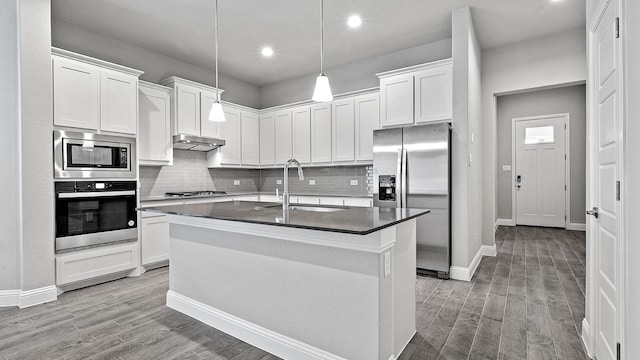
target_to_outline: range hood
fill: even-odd
[[[216,149],[221,146],[225,145],[225,140],[214,138],[206,138],[188,135],[173,135],[173,148],[176,149],[186,150],[207,152]]]

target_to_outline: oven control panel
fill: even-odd
[[[114,181],[112,182],[108,181],[104,182],[94,181],[61,181],[55,183],[55,191],[58,192],[68,193],[73,192],[89,192],[112,191],[121,191],[136,190],[136,181]]]

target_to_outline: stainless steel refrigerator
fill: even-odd
[[[422,273],[431,273],[441,278],[448,278],[451,260],[450,201],[450,153],[451,135],[449,123],[430,124],[378,130],[374,131],[374,207],[428,208],[432,211],[428,214],[417,218],[417,272]]]

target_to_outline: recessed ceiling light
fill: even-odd
[[[352,28],[356,28],[360,26],[362,23],[362,22],[361,18],[357,15],[353,15],[349,17],[347,22],[348,26]]]
[[[265,57],[271,57],[274,53],[273,49],[270,47],[263,47],[261,51],[262,55]]]

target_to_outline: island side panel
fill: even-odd
[[[394,320],[393,341],[393,350],[396,357],[400,355],[402,351],[409,342],[416,332],[416,299],[415,295],[416,273],[416,220],[414,219],[396,225],[396,242],[393,248],[392,266],[393,282],[393,316]]]
[[[170,291],[178,294],[282,335],[347,359],[381,359],[379,352],[380,254],[312,245],[270,238],[172,223],[170,249]],[[326,236],[355,236],[328,232]]]

